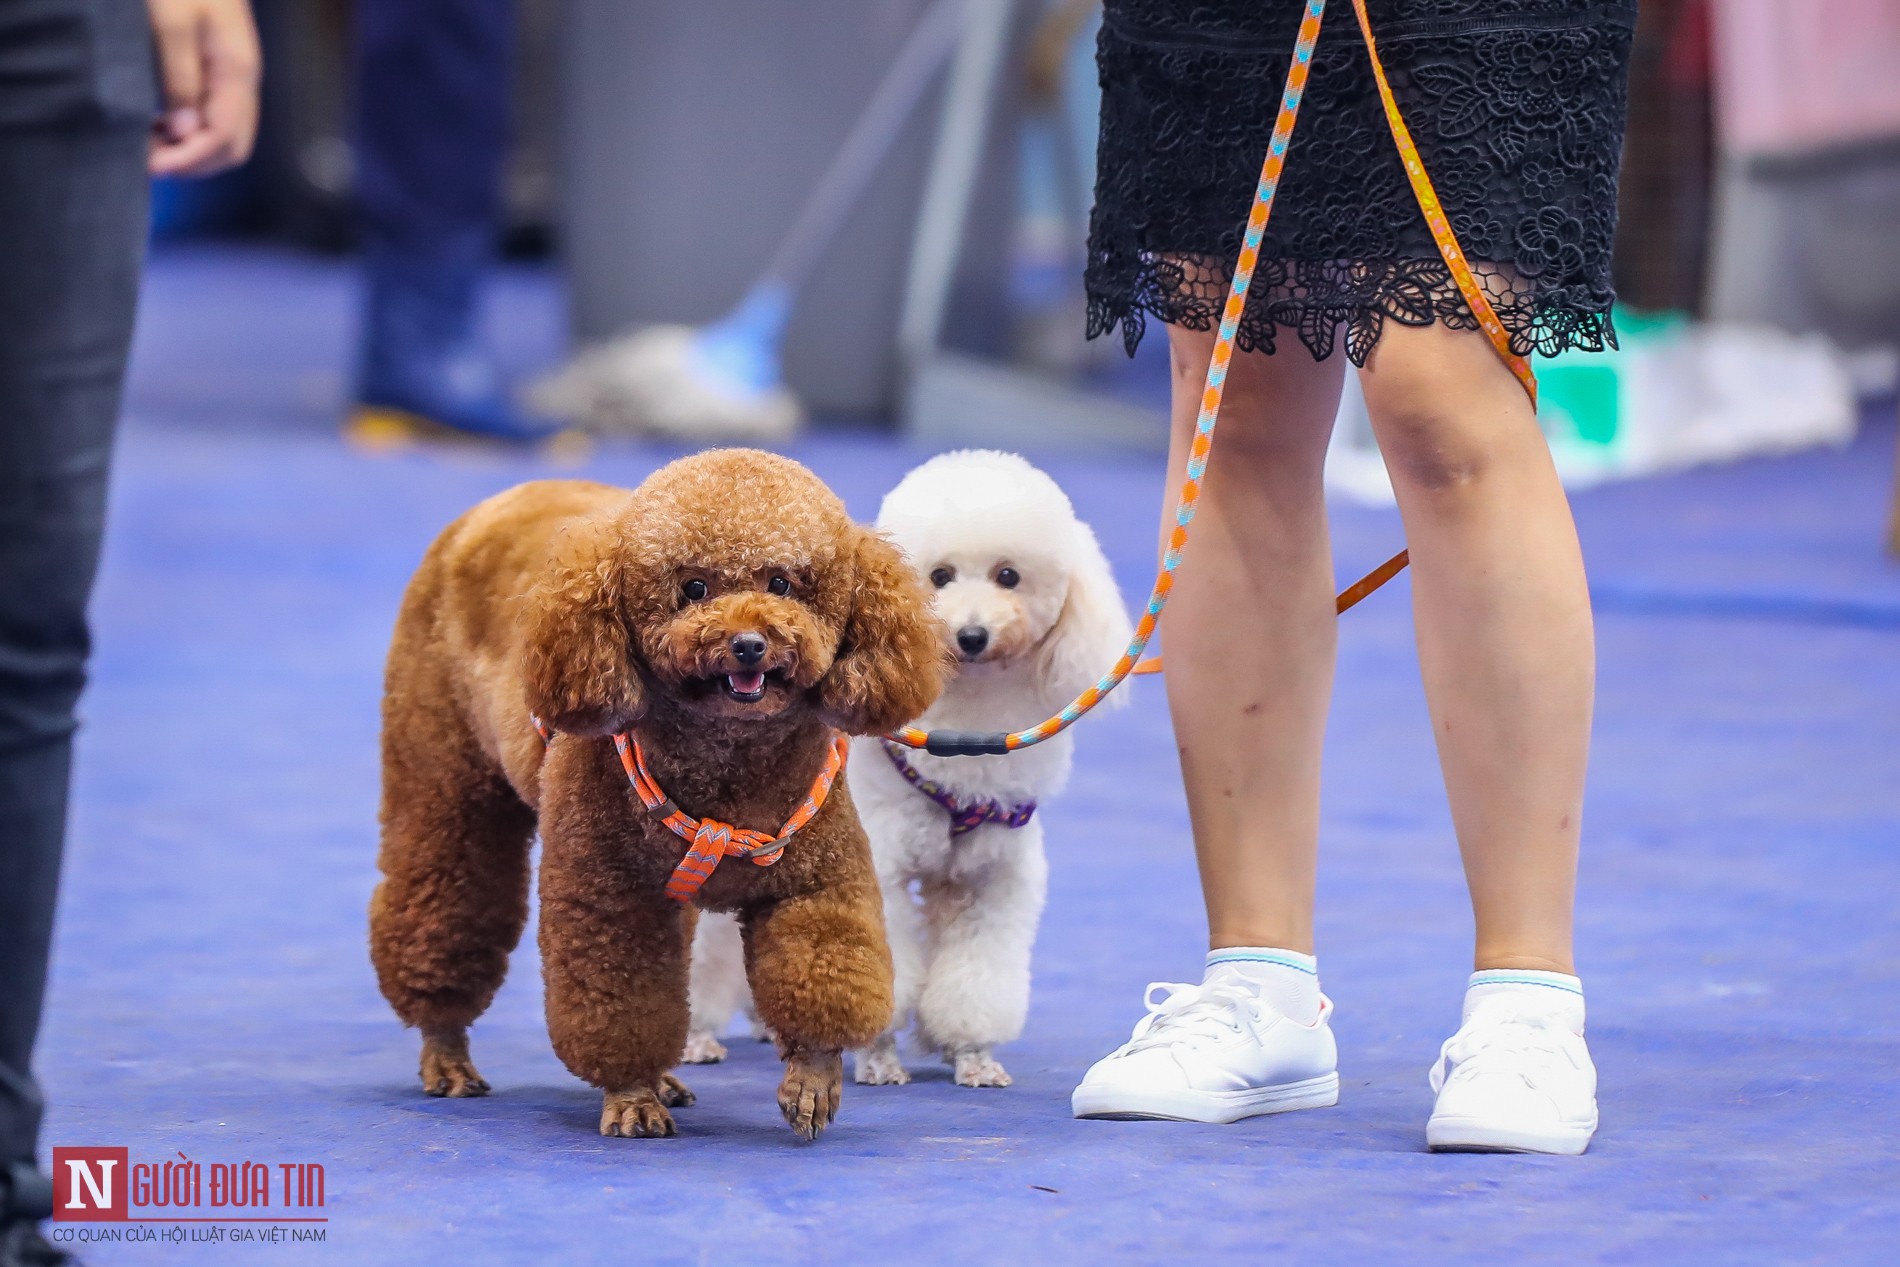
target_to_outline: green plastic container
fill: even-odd
[[[1597,352],[1571,350],[1550,358],[1539,358],[1535,366],[1539,382],[1539,420],[1552,443],[1571,442],[1604,450],[1614,450],[1628,418],[1628,359],[1633,352],[1674,337],[1689,326],[1688,314],[1680,312],[1643,313],[1620,309],[1614,314],[1620,349]]]

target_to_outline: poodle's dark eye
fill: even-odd
[[[686,581],[682,587],[682,595],[690,602],[697,602],[707,597],[709,589],[706,583],[702,580],[695,578]]]
[[[1020,574],[1013,568],[1006,566],[998,569],[993,579],[997,585],[1006,589],[1012,589],[1018,586],[1021,580]]]
[[[773,576],[768,582],[768,590],[771,594],[781,596],[789,594],[792,588],[789,579],[783,576]]]
[[[955,571],[948,567],[941,566],[934,569],[930,574],[929,578],[934,587],[941,588],[945,587],[955,579]]]

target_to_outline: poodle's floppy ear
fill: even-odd
[[[850,734],[883,734],[915,719],[933,704],[943,688],[949,660],[925,585],[897,548],[868,528],[856,527],[850,565],[855,569],[852,604],[835,661],[818,686],[818,708],[829,723]]]
[[[573,524],[558,537],[547,572],[526,598],[520,611],[523,674],[528,708],[556,731],[585,736],[599,736],[623,731],[644,712],[639,680],[632,661],[630,634],[623,617],[619,565],[615,558],[619,527],[611,518]]]
[[[1089,527],[1078,521],[1074,524],[1075,544],[1068,593],[1056,624],[1046,636],[1039,654],[1037,679],[1055,698],[1051,706],[1066,704],[1098,681],[1126,649],[1134,631],[1104,552]],[[1120,705],[1127,698],[1119,691],[1103,702],[1108,705]]]

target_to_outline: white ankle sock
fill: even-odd
[[[1513,995],[1537,1009],[1554,1012],[1565,1019],[1579,1035],[1583,1032],[1585,1012],[1582,986],[1578,976],[1544,971],[1494,969],[1474,972],[1470,977],[1462,1015],[1468,1018],[1479,1003],[1486,999]]]
[[[1320,991],[1315,957],[1303,953],[1271,947],[1231,947],[1209,952],[1203,981],[1214,979],[1216,974],[1235,973],[1258,983],[1263,999],[1299,1025],[1311,1025],[1318,1019],[1320,1005]]]

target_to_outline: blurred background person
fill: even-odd
[[[530,438],[549,429],[515,409],[492,355],[479,341],[477,330],[482,278],[492,263],[503,222],[503,169],[508,150],[511,76],[517,25],[515,0],[381,0],[355,6],[353,61],[354,192],[360,223],[366,294],[355,387],[357,425],[372,425],[389,412],[467,432],[507,438]]]
[[[10,0],[0,7],[0,1267],[38,1267],[70,1261],[42,1238],[36,1224],[51,1212],[51,1185],[36,1163],[43,1099],[29,1067],[40,1021],[65,826],[75,713],[90,647],[87,606],[99,554],[111,450],[132,329],[147,223],[148,175],[197,177],[245,159],[256,131],[259,56],[247,0]]]

